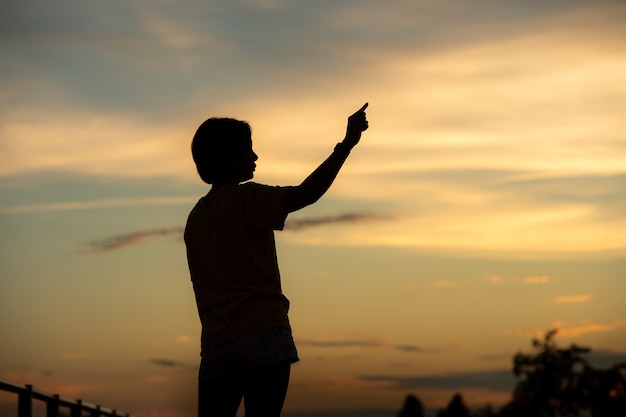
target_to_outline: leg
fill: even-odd
[[[291,363],[285,362],[254,370],[250,372],[246,385],[244,396],[245,411],[246,417],[279,417],[285,400],[289,381]]]
[[[204,378],[200,375],[198,386],[198,417],[235,417],[241,402],[244,393],[241,378],[232,377],[214,378]]]

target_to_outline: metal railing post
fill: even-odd
[[[77,401],[76,399],[76,404],[71,407],[71,417],[82,417],[82,400],[78,399]]]
[[[18,393],[18,417],[32,417],[32,396],[33,392],[32,389],[32,385],[26,385],[26,389],[22,390]]]
[[[46,417],[59,417],[60,413],[60,398],[58,394],[54,394],[52,398],[51,398],[46,401],[47,405],[46,407],[47,411]]]
[[[96,408],[90,412],[90,417],[101,417],[100,409],[101,407],[100,405],[96,405]]]

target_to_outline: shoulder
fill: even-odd
[[[285,187],[268,185],[254,182],[247,182],[239,185],[238,186],[240,189],[245,190],[273,190],[287,188]]]
[[[272,196],[283,195],[289,187],[267,185],[253,182],[247,182],[238,186],[239,192],[246,196],[257,197],[266,197],[271,198]]]
[[[283,230],[286,215],[284,208],[285,195],[288,187],[264,185],[252,182],[248,182],[240,185],[244,209],[249,223],[254,229],[261,230]]]

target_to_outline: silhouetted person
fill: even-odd
[[[184,236],[189,267],[202,328],[201,343],[201,359],[198,388],[198,413],[200,417],[234,417],[243,398],[247,417],[271,417],[280,415],[287,391],[291,364],[299,360],[288,320],[289,301],[282,293],[273,230],[282,230],[288,214],[316,202],[330,187],[353,147],[359,142],[362,132],[368,128],[365,112],[367,104],[349,117],[346,135],[326,160],[298,186],[285,187],[269,186],[247,181],[253,178],[258,157],[253,150],[250,126],[245,122],[228,118],[210,118],[200,125],[192,141],[192,155],[201,179],[213,187],[199,200],[189,215]]]
[[[424,417],[424,409],[423,405],[419,399],[413,395],[407,395],[402,410],[398,413],[398,417]]]

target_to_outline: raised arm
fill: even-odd
[[[368,106],[367,102],[358,111],[351,115],[348,119],[346,135],[343,141],[337,144],[334,150],[328,158],[321,164],[298,186],[290,187],[287,191],[285,198],[285,212],[287,213],[295,211],[314,203],[329,189],[352,149],[359,141],[361,137],[361,133],[368,128],[365,111]]]

